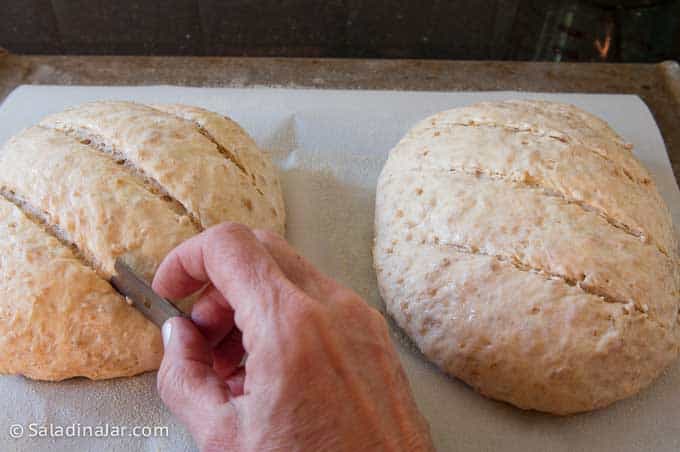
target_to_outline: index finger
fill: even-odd
[[[285,276],[272,257],[247,227],[234,223],[224,223],[208,229],[178,246],[163,260],[156,273],[153,283],[154,290],[162,296],[172,299],[181,298],[195,291],[207,282],[211,282],[220,292],[226,301],[235,312],[235,322],[246,336],[256,318],[262,318],[278,307],[279,293],[283,290],[295,290],[294,286]]]

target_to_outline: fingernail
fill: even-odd
[[[163,325],[161,330],[164,347],[167,347],[168,343],[169,343],[172,331],[172,325],[170,321],[168,319]]]

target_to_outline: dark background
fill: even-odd
[[[603,0],[464,0],[460,1],[334,0],[321,1],[301,0],[149,0],[0,0],[0,46],[14,53],[67,54],[284,56],[323,57],[472,59],[566,61],[604,61],[653,62],[680,58],[680,1],[636,0],[621,1]]]

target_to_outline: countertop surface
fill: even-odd
[[[508,98],[533,98],[536,94],[517,91],[446,92],[388,91],[246,88],[194,88],[182,86],[23,86],[4,101],[0,109],[0,143],[46,115],[68,106],[98,99],[128,99],[147,104],[187,102],[226,114],[238,121],[279,165],[287,215],[286,239],[320,270],[357,291],[366,302],[385,312],[378,288],[371,253],[374,230],[375,187],[389,150],[417,120],[448,108]],[[680,403],[680,366],[674,365],[648,389],[605,410],[564,418],[523,411],[481,397],[460,381],[451,379],[428,362],[393,322],[390,330],[416,402],[429,424],[435,444],[441,452],[462,450],[520,452],[537,450],[555,452],[595,450],[599,452],[680,452],[680,433],[677,420]],[[105,449],[114,452],[191,451],[192,440],[161,403],[155,387],[154,372],[139,377],[102,382],[74,379],[56,384],[15,377],[0,378],[0,449],[21,452]],[[669,165],[664,144],[650,112],[638,97],[629,95],[539,94],[540,98],[574,104],[603,118],[633,143],[671,209],[676,224],[680,224],[680,193]],[[36,423],[92,425],[167,426],[168,436],[149,438],[55,438],[25,437],[20,442],[7,436],[9,426]],[[585,243],[603,251],[602,243]]]
[[[63,56],[36,56],[5,54],[0,48],[0,100],[17,86],[23,84],[89,85],[156,85],[161,84],[214,87],[241,87],[264,86],[296,88],[455,91],[517,90],[526,91],[637,94],[646,102],[656,119],[665,141],[676,179],[680,180],[680,67],[676,62],[648,64],[493,62],[424,60],[383,60],[203,57]]]

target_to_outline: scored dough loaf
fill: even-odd
[[[131,307],[109,284],[116,258],[121,255],[144,279],[151,281],[160,262],[177,245],[208,227],[228,220],[284,234],[285,212],[281,187],[273,164],[238,124],[216,113],[184,105],[148,106],[131,102],[107,101],[84,104],[50,116],[12,138],[0,149],[0,228],[3,238],[0,262],[0,373],[22,374],[35,379],[54,380],[83,376],[95,379],[128,376],[158,368],[162,351],[158,329]]]
[[[479,104],[443,112],[421,121],[393,148],[379,178],[376,200],[374,259],[381,294],[391,315],[427,357],[444,370],[488,396],[524,408],[562,414],[593,410],[634,394],[657,377],[676,358],[680,350],[680,278],[677,242],[670,214],[647,170],[634,158],[630,147],[603,121],[570,105],[539,101],[510,101]]]

